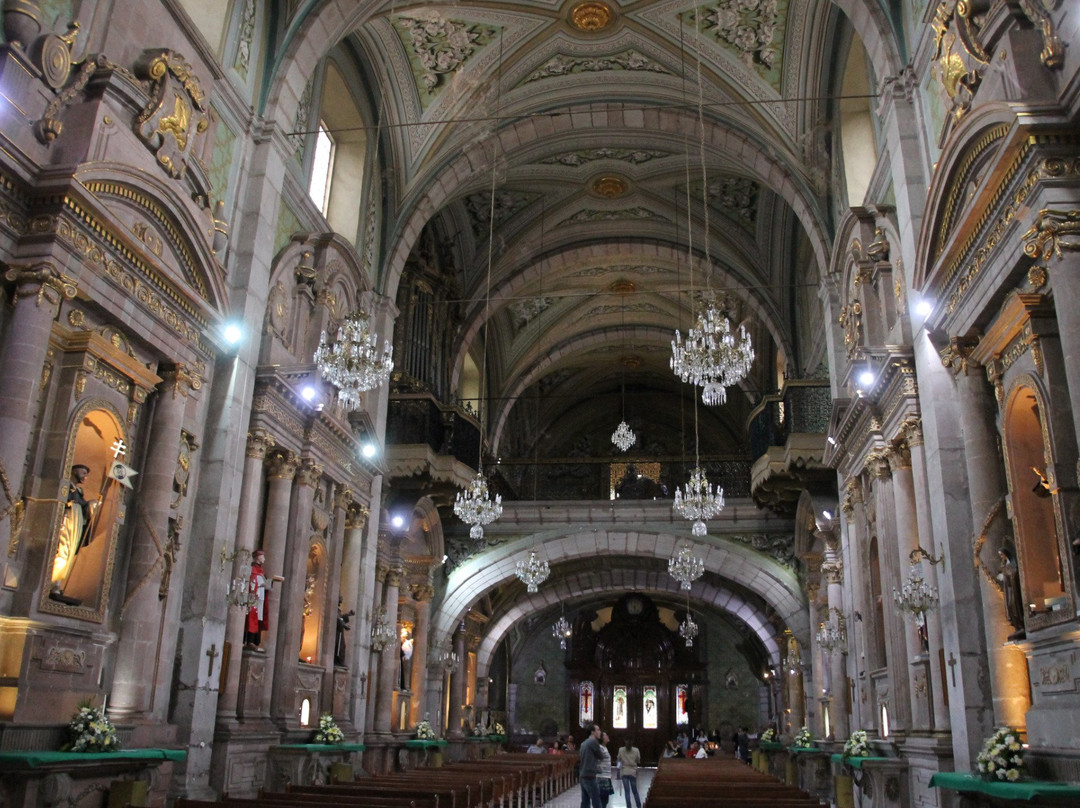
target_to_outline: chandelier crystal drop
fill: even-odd
[[[339,326],[334,341],[330,344],[327,332],[323,330],[314,358],[320,375],[338,389],[337,397],[340,404],[346,411],[354,411],[362,405],[362,393],[385,383],[393,368],[392,347],[388,341],[384,341],[383,348],[379,349],[377,336],[371,333],[368,315],[361,311],[355,311],[345,317]]]
[[[817,644],[826,654],[831,655],[838,649],[843,651],[847,643],[846,622],[842,614],[834,607],[830,607],[830,620],[821,622],[816,637]],[[836,620],[832,619],[834,615]]]
[[[501,495],[495,495],[494,499],[491,498],[487,481],[481,470],[464,491],[459,491],[455,499],[454,512],[464,523],[471,525],[470,538],[479,539],[483,537],[483,527],[498,519],[502,513]]]
[[[372,640],[371,644],[372,650],[379,652],[383,651],[396,637],[395,630],[388,624],[385,608],[380,607],[377,612],[371,631]]]
[[[627,423],[623,420],[621,421],[612,435],[612,442],[620,451],[625,452],[629,450],[636,442],[636,435]]]
[[[691,615],[688,611],[684,620],[680,625],[679,629],[679,633],[684,639],[687,648],[693,647],[693,642],[699,632],[699,627],[692,619]]]
[[[755,357],[750,336],[742,324],[734,331],[730,320],[712,304],[706,311],[698,315],[696,325],[688,331],[685,342],[677,329],[672,344],[671,370],[682,380],[703,388],[702,400],[707,406],[726,403],[726,388],[742,381],[749,372]]]
[[[925,613],[937,606],[938,600],[938,594],[936,588],[926,583],[923,576],[921,562],[913,562],[910,567],[908,576],[900,590],[893,589],[895,603],[900,610],[919,627],[925,626]]]
[[[245,610],[249,609],[257,605],[257,593],[254,582],[247,578],[238,578],[233,579],[226,596],[227,601],[229,605]]]
[[[704,564],[702,560],[693,556],[690,545],[684,545],[677,552],[675,556],[669,560],[669,574],[679,582],[682,590],[690,590],[692,582],[701,577],[704,570]]]
[[[560,641],[560,648],[565,651],[567,647],[567,640],[572,637],[572,627],[565,617],[565,615],[560,615],[552,627],[553,636]]]
[[[684,494],[680,488],[676,488],[673,509],[687,520],[695,520],[692,529],[692,535],[699,537],[706,535],[707,531],[705,522],[720,513],[725,506],[722,488],[714,488],[708,481],[704,471],[700,466],[696,466],[692,472]]]
[[[535,550],[530,550],[528,561],[518,561],[516,565],[516,575],[527,587],[527,592],[534,593],[538,591],[538,586],[550,576],[550,567],[548,562],[539,558]]]

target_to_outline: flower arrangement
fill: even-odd
[[[489,734],[489,730],[487,726],[483,723],[479,723],[473,727],[472,732],[473,736],[481,737]]]
[[[80,706],[79,710],[72,718],[68,726],[70,742],[63,747],[63,751],[80,752],[111,752],[119,750],[120,744],[115,728],[106,716],[103,710],[87,703]]]
[[[491,734],[496,735],[506,735],[505,729],[501,723],[495,721],[492,725],[491,730]]]
[[[770,727],[762,732],[759,741],[765,743],[771,743],[775,742],[776,737],[776,733],[775,729]]]
[[[435,732],[427,720],[420,721],[415,730],[416,739],[427,740],[435,740],[436,736]]]
[[[794,737],[794,746],[799,747],[810,747],[812,744],[812,734],[808,727],[804,725]]]
[[[992,780],[1003,780],[1014,782],[1020,779],[1023,767],[1023,746],[1018,732],[1008,727],[1002,727],[997,729],[986,741],[977,759],[977,769],[984,778]]]
[[[344,742],[345,738],[344,734],[338,726],[330,713],[323,713],[319,719],[319,725],[314,739],[315,743],[322,744],[339,744]]]
[[[867,733],[863,730],[854,730],[844,744],[842,752],[842,758],[861,757],[866,757],[870,756],[870,748]]]

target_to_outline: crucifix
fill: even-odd
[[[216,644],[212,644],[210,649],[208,649],[204,654],[209,657],[208,677],[213,674],[214,660],[220,655],[216,648]]]
[[[122,439],[117,438],[110,448],[113,453],[114,459],[118,459],[126,454],[126,445]]]
[[[952,652],[950,650],[949,659],[947,663],[950,669],[950,672],[952,676],[952,686],[955,687],[956,686],[955,675],[955,666],[957,662]]]

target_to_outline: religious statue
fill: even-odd
[[[249,582],[249,590],[254,596],[254,602],[250,607],[246,618],[244,638],[245,649],[261,651],[261,632],[269,628],[268,616],[268,598],[273,582],[281,582],[285,579],[281,576],[273,576],[268,580],[264,574],[265,554],[261,549],[253,552]]]
[[[346,657],[345,632],[351,630],[349,623],[351,617],[355,615],[355,610],[351,610],[346,613],[341,612],[342,600],[340,596],[339,599],[334,658],[335,666],[343,667],[346,666]]]
[[[65,509],[59,532],[56,553],[54,557],[49,598],[70,605],[79,605],[81,601],[64,595],[64,590],[73,568],[76,556],[80,549],[88,544],[92,535],[92,520],[99,503],[91,503],[85,499],[83,484],[90,471],[88,465],[76,464],[71,467],[71,482],[65,505]]]
[[[1007,638],[1013,640],[1022,639],[1026,636],[1024,620],[1024,605],[1019,576],[1019,572],[1015,557],[1014,550],[1011,545],[1005,544],[998,551],[1000,566],[999,578],[1002,584],[1007,621],[1017,630]]]

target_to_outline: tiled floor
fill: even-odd
[[[581,808],[581,789],[576,783],[571,789],[559,795],[553,800],[546,803],[542,808]],[[643,804],[656,771],[655,768],[639,768],[637,775],[637,788]],[[615,794],[609,799],[608,808],[636,808],[631,794],[631,805],[627,806],[623,796],[623,787],[620,780],[613,780]]]

